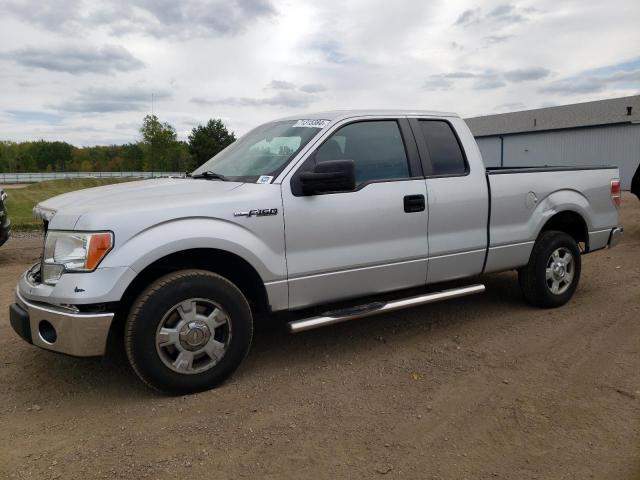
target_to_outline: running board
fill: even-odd
[[[355,307],[327,312],[319,316],[289,322],[288,326],[290,333],[297,333],[312,329],[356,319],[394,311],[402,309],[446,300],[484,292],[486,287],[482,284],[474,285],[421,295],[388,302],[376,302]]]

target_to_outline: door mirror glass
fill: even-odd
[[[355,166],[353,160],[343,159],[345,160],[333,160],[323,161],[315,165],[313,171],[300,173],[300,180],[302,187],[302,193],[305,195],[312,195],[330,192],[354,191],[355,187]]]

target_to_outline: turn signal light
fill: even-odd
[[[94,270],[107,253],[110,251],[113,245],[113,238],[111,233],[96,233],[91,235],[87,254],[86,265],[87,270]]]

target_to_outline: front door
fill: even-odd
[[[428,252],[427,231],[426,186],[417,159],[417,149],[406,119],[373,119],[338,125],[333,132],[282,185],[290,308],[295,309],[341,299],[424,285],[426,281]],[[300,172],[312,169],[316,162],[349,158],[354,161],[356,176],[356,191],[304,196],[297,190],[297,176]]]

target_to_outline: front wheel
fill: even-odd
[[[533,305],[545,308],[552,308],[561,306],[568,302],[576,290],[579,281],[581,270],[581,261],[580,252],[574,239],[566,233],[555,231],[545,231],[538,237],[533,248],[528,265],[519,270],[519,283],[526,300]]]
[[[185,270],[172,273],[158,279],[145,290],[133,304],[125,326],[125,349],[131,365],[138,376],[148,385],[159,390],[176,394],[192,393],[213,388],[232,374],[247,354],[251,343],[253,327],[251,311],[246,299],[238,288],[226,279],[212,272],[201,270]]]

